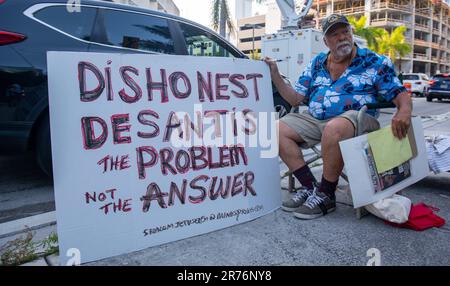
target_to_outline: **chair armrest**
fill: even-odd
[[[367,109],[377,109],[390,108],[394,108],[396,107],[394,103],[390,102],[385,102],[381,103],[369,103],[364,105],[367,106]]]
[[[370,103],[366,104],[362,107],[358,113],[357,118],[356,134],[359,136],[360,134],[361,136],[361,130],[363,130],[362,122],[362,118],[366,112],[367,110],[372,109],[394,108],[396,107],[394,103],[390,102],[384,102],[382,103]]]

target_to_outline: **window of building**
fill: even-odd
[[[261,36],[256,36],[253,40],[253,37],[249,38],[244,38],[240,39],[240,42],[243,43],[248,42],[259,41],[261,40]]]
[[[250,25],[244,26],[239,27],[239,29],[240,31],[251,30],[253,29],[253,24],[248,24]],[[265,23],[257,23],[259,24],[255,24],[255,29],[260,29],[265,28]]]

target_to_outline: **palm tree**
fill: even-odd
[[[261,53],[259,53],[256,51],[251,51],[250,54],[250,59],[256,60],[260,60],[261,58]]]
[[[410,44],[406,43],[404,33],[406,30],[406,26],[399,26],[394,29],[391,33],[385,30],[384,31],[381,36],[377,38],[379,49],[378,51],[379,53],[388,55],[391,60],[395,63],[396,57],[400,58],[399,66],[399,70],[401,70],[401,58],[404,57],[411,52],[411,48]]]
[[[358,19],[352,16],[348,16],[350,17],[347,17],[351,25],[353,26],[354,30],[354,34],[355,34],[366,39],[368,46],[368,48],[376,52],[378,52],[379,48],[378,41],[377,43],[377,38],[381,37],[385,31],[383,28],[369,27],[366,26],[367,18],[366,16],[363,16]]]
[[[223,37],[227,36],[226,35],[226,29],[228,26],[228,29],[230,33],[235,31],[235,30],[230,14],[229,10],[229,6],[227,0],[213,0],[212,5],[212,27],[217,31],[219,30],[220,35]]]

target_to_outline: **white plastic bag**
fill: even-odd
[[[391,222],[400,224],[408,221],[409,214],[411,209],[411,201],[409,198],[395,194],[394,195],[369,205],[365,206],[365,209],[372,214],[380,218]]]

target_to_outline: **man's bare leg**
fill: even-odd
[[[323,163],[323,178],[319,190],[333,195],[340,175],[343,169],[344,164],[339,145],[340,141],[350,138],[354,136],[355,129],[352,123],[348,119],[342,118],[335,118],[328,122],[322,134],[321,146]]]
[[[305,141],[292,129],[288,125],[281,121],[277,121],[279,122],[279,154],[281,158],[286,164],[289,168],[292,171],[296,170],[306,165],[302,152],[297,144]]]
[[[305,161],[301,149],[297,144],[305,141],[299,136],[300,135],[288,126],[288,125],[281,121],[277,121],[279,122],[279,154],[282,159],[293,173],[293,174],[299,181],[303,186],[309,189],[312,189],[316,180],[308,166],[307,166]]]

